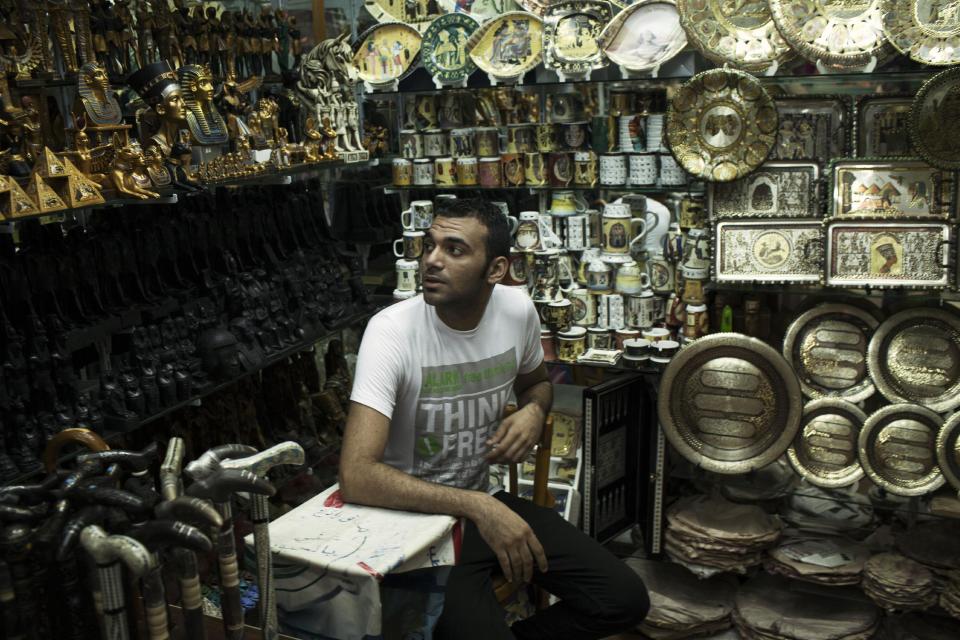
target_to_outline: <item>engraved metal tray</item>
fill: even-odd
[[[791,323],[784,337],[783,354],[797,373],[803,394],[811,398],[841,398],[851,402],[859,402],[873,395],[876,389],[867,369],[867,351],[870,340],[879,323],[876,317],[864,309],[848,304],[832,302],[818,305],[804,312]]]
[[[713,218],[794,218],[817,217],[821,214],[818,189],[819,167],[816,163],[800,162],[768,162],[746,177],[732,182],[711,184],[709,192],[709,209]]]
[[[858,438],[860,430],[867,417],[861,409],[850,402],[834,398],[822,398],[808,402],[805,406],[799,431],[787,453],[788,459],[798,474],[814,485],[827,488],[834,488],[848,486],[863,477],[864,473],[858,458]]]
[[[917,157],[910,140],[909,129],[910,117],[914,95],[870,95],[861,97],[856,104],[856,114],[853,139],[855,143],[854,154],[858,157]]]
[[[704,56],[720,65],[728,64],[750,71],[764,71],[774,64],[779,65],[793,57],[793,52],[776,28],[767,2],[760,0],[745,2],[706,0],[677,0],[681,23],[691,44],[699,50]]]
[[[910,122],[910,133],[914,147],[923,159],[932,165],[942,169],[951,170],[960,169],[960,136],[957,121],[960,105],[960,67],[953,67],[937,74],[925,82],[918,92],[913,103]]]
[[[939,433],[937,440],[937,459],[941,470],[947,482],[956,490],[960,492],[960,413],[955,413],[948,419]]]
[[[830,159],[846,155],[849,144],[849,119],[850,103],[847,97],[833,95],[803,96],[778,96],[775,101],[779,116],[778,140],[771,153],[770,160],[813,160],[825,165]]]
[[[545,68],[559,71],[569,75],[586,74],[607,64],[599,43],[599,36],[612,17],[610,5],[606,2],[601,2],[586,0],[566,0],[549,5],[543,18],[543,60]]]
[[[819,283],[822,277],[823,265],[822,224],[817,220],[723,220],[714,224],[714,279],[718,282],[807,283]]]
[[[953,2],[922,0],[882,0],[884,16],[883,26],[886,37],[899,52],[922,64],[948,66],[960,63],[960,22],[957,4]]]
[[[770,10],[777,28],[787,43],[802,56],[811,61],[820,61],[825,65],[842,68],[866,66],[874,56],[878,62],[885,60],[892,52],[883,30],[882,0],[769,0]]]
[[[734,333],[719,333],[703,337],[683,349],[672,360],[663,373],[658,400],[658,417],[667,438],[682,456],[706,470],[726,474],[740,474],[764,467],[781,456],[793,440],[800,425],[802,402],[799,384],[789,363],[771,347],[758,339]]]
[[[899,312],[883,322],[874,333],[868,348],[868,368],[878,390],[891,402],[911,402],[921,404],[941,413],[951,411],[960,406],[960,315],[937,307],[920,307]]]
[[[907,496],[923,495],[939,488],[945,481],[937,463],[936,440],[943,423],[941,417],[931,409],[915,404],[894,404],[883,407],[869,416],[861,430],[858,443],[860,462],[866,475],[879,486],[896,495]]]
[[[949,245],[952,235],[952,227],[945,223],[928,222],[850,221],[829,221],[826,230],[826,285],[841,287],[914,288],[942,289],[950,284],[950,274],[948,269]]]
[[[889,219],[914,218],[945,219],[953,216],[955,203],[956,178],[953,171],[940,170],[916,159],[874,158],[859,159],[837,159],[831,163],[831,212],[834,217],[853,218],[863,217]]]

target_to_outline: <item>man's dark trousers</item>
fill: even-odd
[[[529,618],[508,627],[504,619],[504,610],[497,602],[492,585],[492,574],[500,572],[498,559],[480,535],[473,522],[467,521],[459,564],[452,569],[446,588],[443,613],[438,621],[434,636],[442,640],[540,640],[590,640],[630,630],[647,616],[650,600],[642,581],[627,565],[554,512],[502,491],[494,495],[528,523],[544,548],[549,570],[544,574],[535,568],[533,582],[560,599],[557,603]]]

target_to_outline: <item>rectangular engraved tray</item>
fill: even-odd
[[[818,164],[806,162],[771,162],[763,165],[746,177],[732,182],[712,184],[710,190],[710,212],[715,219],[730,218],[803,218],[821,216],[818,183],[820,173]]]
[[[934,222],[846,221],[835,220],[827,224],[827,263],[826,284],[830,286],[860,287],[865,286],[886,288],[897,287],[941,288],[949,285],[948,259],[951,236],[951,225]]]
[[[846,159],[835,161],[832,165],[831,210],[834,217],[843,218],[862,217],[892,219],[915,218],[949,218],[953,213],[955,198],[955,174],[950,171],[942,171],[917,160],[898,159],[867,159],[859,160]]]
[[[714,244],[715,250],[714,277],[717,282],[806,283],[820,283],[823,261],[822,226],[819,220],[778,220],[727,220],[717,222],[714,227]]]

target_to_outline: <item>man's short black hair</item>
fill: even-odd
[[[482,198],[458,199],[452,200],[440,200],[435,209],[436,217],[461,218],[467,217],[476,219],[487,229],[486,248],[487,265],[498,257],[503,257],[509,259],[511,242],[509,227],[506,218],[500,209]]]

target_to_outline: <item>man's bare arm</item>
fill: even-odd
[[[541,363],[537,368],[526,374],[518,375],[514,385],[514,391],[518,401],[518,411],[502,421],[498,429],[488,441],[492,448],[486,457],[489,462],[496,463],[521,462],[540,439],[543,425],[552,405],[553,397],[552,385],[547,375],[545,364]]]

